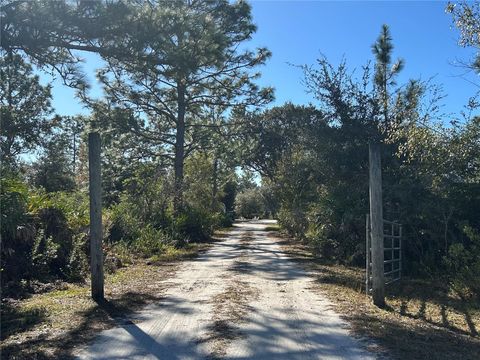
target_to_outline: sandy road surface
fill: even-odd
[[[348,334],[345,324],[331,308],[331,304],[317,292],[310,290],[313,280],[298,264],[288,259],[274,238],[264,231],[271,221],[240,222],[225,240],[215,244],[213,248],[196,259],[185,263],[170,282],[161,301],[120,322],[118,327],[102,332],[92,344],[76,353],[79,359],[160,359],[165,360],[188,359],[356,359],[373,359],[374,356],[361,349],[359,342]]]

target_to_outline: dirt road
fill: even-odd
[[[359,342],[348,334],[346,325],[332,309],[328,300],[311,290],[313,280],[300,265],[290,260],[282,251],[277,239],[271,237],[264,227],[273,224],[268,221],[240,222],[224,241],[215,244],[213,248],[196,259],[185,263],[170,282],[162,300],[125,320],[119,321],[119,327],[102,332],[95,342],[76,353],[80,359],[160,359],[165,360],[188,359],[356,359],[374,359],[372,355],[363,350]]]

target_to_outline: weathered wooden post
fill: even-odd
[[[371,143],[369,146],[369,187],[370,209],[371,245],[372,279],[372,296],[374,304],[380,307],[385,307],[384,282],[384,248],[383,225],[382,181],[381,172],[381,164],[380,145],[377,143]]]
[[[89,134],[88,140],[89,154],[89,182],[90,204],[90,245],[91,267],[91,290],[92,298],[98,301],[104,299],[104,284],[103,261],[102,238],[102,216],[101,183],[101,141],[99,133],[94,132]]]

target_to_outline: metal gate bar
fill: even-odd
[[[398,280],[401,278],[401,245],[402,229],[402,225],[396,222],[388,221],[383,219],[384,229],[384,255],[389,254],[388,259],[384,261],[384,274],[386,277],[386,284],[388,284]],[[385,271],[385,267],[390,267],[390,270]]]

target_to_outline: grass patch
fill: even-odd
[[[480,328],[480,304],[466,301],[450,291],[445,283],[414,279],[404,279],[399,283],[387,286],[386,300],[387,308],[378,309],[365,294],[364,275],[363,269],[321,263],[318,259],[314,259],[306,247],[295,242],[284,240],[283,245],[286,252],[295,259],[301,261],[318,277],[312,290],[317,290],[331,299],[337,311],[350,323],[355,334],[373,339],[380,347],[370,349],[386,353],[390,358],[418,360],[423,359],[436,359],[441,360],[460,359],[469,360],[480,359],[480,340],[477,333]]]
[[[208,243],[188,243],[184,247],[178,248],[171,246],[166,247],[164,252],[153,256],[148,259],[148,264],[156,264],[164,262],[169,262],[178,261],[182,260],[195,258],[199,252],[205,251],[212,246]]]
[[[280,226],[277,224],[273,224],[275,225],[270,225],[264,228],[266,229],[263,230],[271,232],[276,231],[280,231]]]
[[[230,227],[223,227],[216,230],[212,236],[212,240],[215,241],[220,241],[225,238],[228,237],[229,234],[235,226],[233,225]]]

